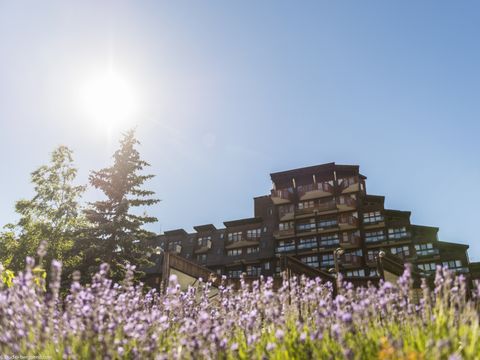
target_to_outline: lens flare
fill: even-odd
[[[96,125],[105,127],[109,129],[116,127],[122,127],[131,124],[134,116],[138,109],[138,104],[135,92],[130,84],[121,76],[112,71],[110,71],[105,74],[93,77],[86,81],[81,91],[82,107],[89,119],[95,122]]]

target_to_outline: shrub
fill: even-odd
[[[151,290],[147,291],[133,282],[133,267],[128,267],[126,278],[119,284],[107,279],[108,266],[104,263],[89,285],[83,287],[76,277],[66,298],[62,300],[59,294],[61,263],[52,263],[52,278],[48,292],[35,282],[33,259],[27,259],[27,268],[12,280],[11,286],[0,289],[0,354],[75,359],[151,359],[307,359],[311,358],[382,359],[478,359],[480,352],[479,329],[480,289],[478,285],[468,300],[465,278],[455,276],[446,269],[438,268],[433,291],[423,284],[423,295],[418,303],[413,301],[409,268],[395,285],[385,281],[377,287],[356,288],[345,282],[336,297],[332,296],[332,285],[302,277],[286,279],[280,289],[274,290],[272,278],[261,279],[250,286],[242,281],[240,289],[235,290],[230,286],[221,286],[215,296],[209,283],[200,282],[198,286],[182,293],[174,275],[164,294]]]

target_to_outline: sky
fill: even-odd
[[[147,184],[162,201],[148,211],[160,220],[151,228],[157,232],[209,223],[221,228],[223,221],[253,216],[253,197],[270,193],[269,173],[330,162],[360,165],[361,173],[367,176],[367,192],[386,196],[386,208],[412,211],[412,223],[440,227],[439,240],[470,244],[470,259],[480,261],[480,238],[477,228],[480,199],[480,41],[480,3],[473,1],[227,1],[0,1],[0,225],[15,221],[14,202],[33,195],[29,174],[47,161],[53,149],[61,144],[71,147],[79,172],[78,183],[87,184],[89,171],[109,166],[121,132],[135,125],[142,157],[151,164],[149,171],[157,176]],[[126,110],[124,100],[117,110],[123,121],[108,123],[98,118],[84,96],[111,69],[122,81],[117,90],[126,88],[123,99],[134,99],[134,106]],[[89,190],[83,200],[92,201],[98,195]]]

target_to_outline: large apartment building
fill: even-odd
[[[345,277],[354,280],[378,279],[376,256],[382,250],[416,266],[426,274],[435,272],[436,265],[442,265],[469,276],[470,266],[467,251],[469,245],[439,241],[437,227],[415,225],[410,222],[410,212],[384,208],[384,196],[367,194],[366,177],[359,172],[359,166],[330,163],[281,172],[271,173],[272,187],[271,194],[254,198],[254,217],[224,222],[224,227],[218,228],[211,224],[195,226],[195,232],[189,233],[182,229],[166,231],[155,240],[159,248],[199,264],[219,274],[235,279],[243,274],[249,277],[280,275],[282,256],[288,255],[313,268],[327,271],[335,267],[334,250],[341,248],[343,254],[338,257],[339,268]]]

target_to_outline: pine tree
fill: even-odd
[[[150,206],[160,201],[153,198],[154,192],[142,189],[144,182],[150,179],[155,175],[143,175],[139,173],[150,165],[140,158],[139,152],[134,148],[139,142],[135,137],[135,132],[131,130],[125,134],[120,142],[120,147],[113,155],[114,162],[113,166],[92,172],[89,178],[90,184],[95,188],[100,190],[106,196],[106,200],[93,202],[85,212],[90,225],[84,232],[84,236],[79,240],[77,248],[81,253],[83,258],[81,272],[85,279],[97,270],[101,263],[106,262],[110,264],[111,275],[114,280],[122,279],[126,270],[125,265],[128,263],[137,266],[137,278],[142,276],[141,269],[152,264],[149,260],[151,251],[147,243],[155,234],[143,228],[145,224],[154,223],[157,219],[148,215],[131,212],[134,208]]]

